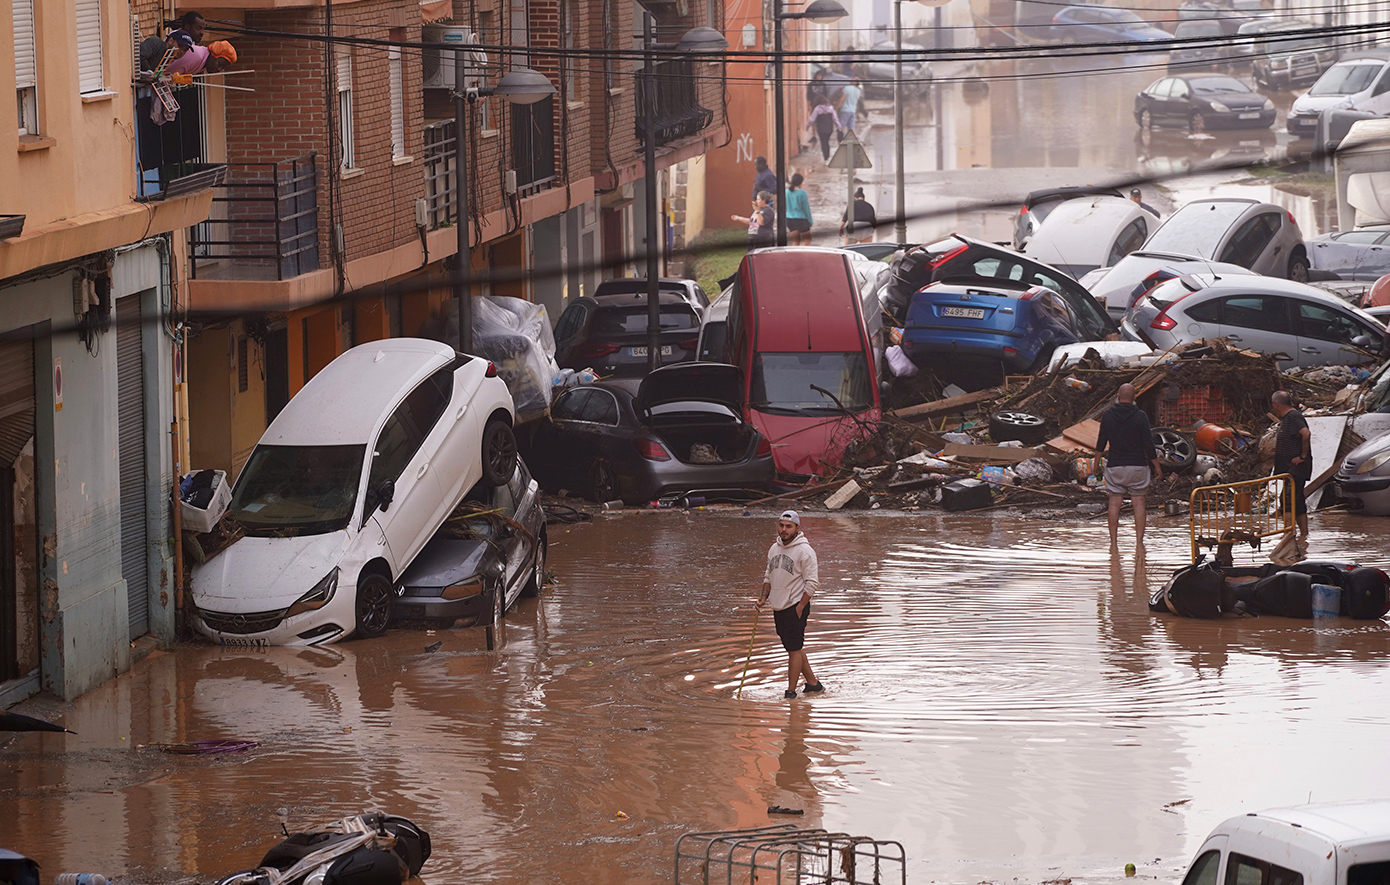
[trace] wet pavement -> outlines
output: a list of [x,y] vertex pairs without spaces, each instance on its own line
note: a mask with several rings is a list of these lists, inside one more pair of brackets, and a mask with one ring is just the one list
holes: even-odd
[[[1329,627],[1275,618],[1220,622],[1183,621],[1146,612],[1147,591],[1187,557],[1186,520],[1158,518],[1145,563],[1136,563],[1127,519],[1120,554],[1109,554],[1104,519],[1052,521],[1011,515],[808,515],[803,526],[820,554],[823,588],[813,609],[808,650],[826,694],[783,701],[785,657],[766,618],[759,624],[743,699],[734,699],[753,624],[750,602],[773,531],[771,514],[665,511],[606,513],[591,525],[552,526],[551,564],[560,581],[509,614],[502,651],[486,653],[482,630],[408,631],[322,649],[224,649],[190,645],[158,654],[67,708],[62,720],[77,736],[28,734],[0,738],[0,802],[11,821],[1,845],[35,856],[45,872],[96,870],[129,882],[203,881],[254,865],[279,834],[278,809],[287,809],[291,828],[376,807],[412,818],[431,832],[435,851],[422,876],[427,882],[670,882],[674,841],[685,831],[767,825],[770,804],[806,810],[792,822],[903,842],[912,882],[1117,882],[1130,861],[1142,877],[1176,882],[1188,854],[1221,818],[1271,805],[1390,795],[1390,763],[1383,751],[1390,718],[1386,623],[1341,620]],[[1343,515],[1315,516],[1311,555],[1384,564],[1384,522]],[[169,756],[151,744],[215,738],[258,740],[255,750],[219,756]]]

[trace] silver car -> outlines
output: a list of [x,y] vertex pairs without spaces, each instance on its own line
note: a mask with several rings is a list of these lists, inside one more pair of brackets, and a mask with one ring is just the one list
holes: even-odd
[[1159,351],[1196,340],[1225,338],[1240,347],[1275,356],[1286,367],[1377,362],[1384,348],[1386,328],[1366,312],[1316,288],[1304,284],[1253,275],[1225,277],[1208,274],[1193,274],[1176,277],[1153,288],[1133,307],[1121,326],[1126,338],[1145,342]]
[[1237,265],[1215,262],[1190,256],[1143,250],[1130,252],[1111,267],[1093,271],[1079,280],[1118,323],[1143,294],[1155,285],[1183,274],[1199,273],[1248,275],[1252,272]]
[[1277,205],[1248,199],[1215,198],[1192,201],[1169,216],[1144,245],[1144,250],[1183,254],[1235,264],[1250,269],[1259,274],[1304,282],[1308,281],[1309,262],[1299,226],[1289,211]]
[[1349,509],[1362,515],[1373,516],[1390,515],[1390,433],[1365,442],[1350,452],[1338,470],[1335,479],[1340,495],[1348,500]]

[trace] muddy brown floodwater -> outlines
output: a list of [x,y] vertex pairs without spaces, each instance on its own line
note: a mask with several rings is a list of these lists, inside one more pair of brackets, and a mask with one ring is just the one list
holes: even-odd
[[[1387,624],[1343,621],[1329,627],[1273,618],[1221,623],[1182,621],[1146,612],[1146,591],[1186,557],[1186,522],[1159,520],[1144,569],[1129,550],[1109,556],[1104,520],[1054,522],[1010,516],[807,516],[804,528],[820,554],[823,589],[814,607],[808,652],[828,691],[812,699],[782,700],[784,655],[764,619],[742,700],[734,698],[753,623],[749,604],[773,530],[772,517],[668,512],[607,514],[591,525],[552,527],[551,562],[561,582],[509,614],[503,651],[486,653],[481,630],[393,631],[382,639],[324,648],[239,650],[192,646],[153,655],[132,672],[76,701],[62,719],[78,736],[21,734],[0,742],[0,805],[7,819],[0,845],[33,855],[45,872],[99,871],[129,882],[205,881],[255,864],[279,833],[276,809],[288,809],[291,828],[375,808],[410,817],[431,831],[435,851],[423,874],[432,883],[670,883],[674,843],[681,832],[767,825],[769,804],[806,809],[799,823],[904,843],[912,882],[1114,882],[1131,861],[1143,877],[1175,882],[1188,853],[1220,818],[1274,804],[1390,795]],[[1315,519],[1312,555],[1384,564],[1385,522],[1329,515]],[[150,743],[236,737],[260,742],[244,754],[182,758],[157,751]]]

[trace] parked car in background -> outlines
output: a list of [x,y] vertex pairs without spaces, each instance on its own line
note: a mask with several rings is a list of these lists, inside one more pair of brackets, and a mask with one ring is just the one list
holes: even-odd
[[1202,0],[1186,0],[1177,8],[1177,18],[1180,30],[1182,23],[1201,21],[1215,22],[1220,28],[1220,34],[1228,36],[1235,34],[1242,23],[1247,20],[1247,16],[1233,9],[1227,4]]
[[1342,232],[1329,233],[1306,241],[1305,246],[1310,261],[1313,279],[1376,280],[1390,272],[1390,225],[1378,225]]
[[516,456],[513,401],[492,364],[435,341],[403,338],[376,341],[354,347],[332,361],[295,395],[265,431],[234,485],[229,511],[246,535],[192,571],[193,624],[203,635],[225,644],[318,645],[355,635],[375,636],[387,629],[395,596],[394,583],[465,495],[480,480],[502,485],[514,475]]
[[1111,267],[1098,270],[1086,275],[1080,282],[1087,288],[1115,321],[1120,322],[1131,307],[1144,293],[1157,284],[1181,275],[1206,272],[1222,276],[1233,275],[1250,275],[1251,271],[1238,265],[1216,262],[1191,256],[1143,249],[1128,254]]
[[1104,195],[1071,199],[1056,207],[1032,236],[1024,250],[1024,254],[1046,263],[1077,279],[1096,268],[1112,265],[1141,246],[1158,223],[1157,217],[1128,198]]
[[1353,365],[1377,360],[1384,349],[1385,327],[1368,314],[1334,296],[1306,284],[1255,275],[1218,278],[1209,274],[1190,274],[1171,279],[1153,288],[1133,307],[1122,326],[1127,339],[1143,341],[1159,350],[1198,340],[1224,338],[1241,347],[1277,357],[1284,366]]
[[1310,804],[1287,808],[1278,808],[1232,817],[1214,828],[1199,848],[1182,881],[1183,885],[1217,885],[1222,882],[1261,885],[1355,885],[1379,881],[1390,861],[1390,801],[1372,801]]
[[1180,126],[1191,132],[1204,132],[1211,129],[1270,128],[1277,114],[1274,103],[1233,77],[1209,74],[1189,74],[1160,79],[1135,96],[1134,117],[1141,129],[1150,129],[1157,125]]
[[[870,50],[872,54],[864,65],[861,77],[865,95],[877,98],[891,98],[893,94],[893,84],[897,78],[896,65],[896,48],[893,40],[875,43]],[[933,76],[928,63],[927,49],[919,44],[903,41],[902,68],[903,90],[905,96],[919,97],[928,94]]]
[[645,504],[661,496],[695,491],[764,489],[776,474],[770,441],[744,420],[744,386],[737,366],[698,362],[662,367],[639,381],[621,380],[571,388],[558,396],[549,419],[529,427],[522,439],[528,461],[543,488],[575,490],[601,502],[619,499],[632,504]]
[[1033,234],[1045,220],[1052,210],[1066,201],[1086,196],[1101,195],[1123,198],[1124,194],[1119,189],[1109,186],[1093,186],[1087,185],[1043,189],[1033,191],[1027,194],[1016,218],[1012,244],[1015,249],[1022,251]]
[[1171,214],[1145,244],[1145,250],[1189,255],[1235,264],[1265,275],[1307,282],[1309,262],[1301,231],[1291,213],[1279,206],[1254,200],[1233,198],[1212,198],[1190,202]]
[[[710,299],[697,281],[689,279],[659,278],[658,283],[659,291],[663,293],[671,293],[679,295],[692,305],[699,315],[709,305]],[[648,291],[647,277],[625,277],[601,281],[590,294],[596,298],[608,295],[629,295],[638,294],[645,295]]]
[[1390,48],[1352,52],[1345,55],[1323,73],[1306,93],[1295,99],[1286,120],[1287,131],[1294,136],[1304,138],[1314,136],[1320,112],[1332,108],[1361,111],[1381,115],[1390,114]]
[[1305,32],[1317,27],[1310,22],[1295,20],[1260,21],[1257,33],[1264,39],[1254,45],[1251,61],[1251,75],[1254,82],[1263,88],[1281,90],[1307,86],[1317,81],[1321,75],[1337,61],[1344,50],[1334,41],[1322,36],[1301,36]]
[[1001,383],[1003,374],[1032,373],[1046,366],[1055,348],[1082,340],[1079,317],[1061,294],[1046,287],[998,279],[988,285],[970,282],[936,282],[916,292],[908,309],[901,342],[902,349],[918,366],[932,370],[939,378],[964,384],[968,389]]
[[[648,368],[648,316],[647,293],[587,296],[571,299],[555,327],[556,361],[560,367],[578,370],[589,368],[604,376],[641,376]],[[660,295],[661,343],[660,364],[665,365],[693,359],[698,337],[699,313],[684,293],[664,292]]]
[[1130,10],[1104,6],[1077,5],[1067,7],[1056,13],[1052,18],[1051,37],[1054,41],[1067,43],[1149,42],[1172,39],[1170,33],[1151,24]]
[[1335,479],[1339,495],[1348,502],[1348,510],[1367,516],[1390,516],[1390,433],[1366,441],[1350,452],[1339,467]]
[[1221,20],[1213,17],[1179,21],[1175,28],[1173,37],[1178,40],[1192,40],[1193,44],[1174,46],[1169,55],[1169,68],[1187,71],[1197,68],[1210,68],[1231,63],[1234,54],[1229,42],[1225,39],[1234,28],[1228,29],[1224,24],[1232,19]]
[[483,481],[473,487],[447,523],[430,540],[397,582],[398,593],[393,612],[394,621],[431,622],[479,621],[502,616],[522,596],[537,596],[544,584],[547,541],[546,518],[539,498],[539,487],[520,458],[509,481],[495,486]]

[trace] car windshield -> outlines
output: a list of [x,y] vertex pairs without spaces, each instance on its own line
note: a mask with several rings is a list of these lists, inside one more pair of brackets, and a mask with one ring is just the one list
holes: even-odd
[[1205,203],[1192,203],[1170,216],[1145,245],[1146,250],[1193,255],[1197,257],[1212,258],[1228,230],[1250,207],[1250,203],[1238,202],[1209,202]]
[[[599,311],[592,322],[591,335],[597,337],[646,333],[648,326],[648,315],[646,305],[616,308],[605,308]],[[667,304],[660,307],[661,330],[695,330],[698,326],[698,320],[693,310],[686,304]]]
[[812,352],[808,353],[761,353],[757,355],[752,374],[750,406],[759,411],[779,414],[820,415],[838,414],[840,410],[829,396],[813,388],[818,387],[834,396],[844,408],[856,413],[872,407],[872,381],[865,356],[862,352]]
[[1326,71],[1310,90],[1308,94],[1314,96],[1349,95],[1361,92],[1368,88],[1382,66],[1375,63],[1336,64]]
[[1230,77],[1203,77],[1188,81],[1195,93],[1204,95],[1230,93],[1247,93],[1251,92],[1250,88],[1240,81]]
[[257,446],[235,486],[229,511],[252,535],[291,535],[321,534],[343,529],[352,516],[364,461],[365,445],[303,446]]

